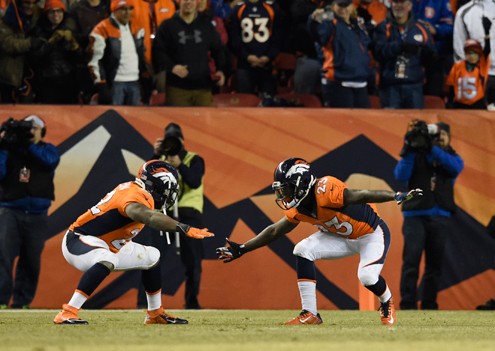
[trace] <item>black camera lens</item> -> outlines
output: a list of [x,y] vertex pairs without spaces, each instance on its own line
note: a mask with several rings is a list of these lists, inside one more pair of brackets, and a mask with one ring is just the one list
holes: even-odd
[[178,155],[180,151],[182,148],[182,144],[181,140],[177,137],[173,136],[168,136],[164,138],[164,139],[161,146],[162,153],[166,156],[173,156]]

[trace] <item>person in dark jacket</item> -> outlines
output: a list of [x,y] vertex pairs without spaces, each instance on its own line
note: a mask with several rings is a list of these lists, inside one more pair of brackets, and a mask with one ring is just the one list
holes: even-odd
[[100,22],[110,16],[110,0],[81,0],[72,3],[69,9],[69,13],[76,23],[77,30],[74,34],[77,41],[81,48],[82,53],[77,63],[77,80],[80,91],[80,97],[82,102],[86,104],[90,102],[91,97],[94,92],[93,80],[90,74],[87,64],[89,60],[87,49],[89,45],[89,36],[94,27]]
[[323,49],[324,60],[322,69],[324,73],[322,89],[325,106],[342,108],[346,107],[363,108],[370,107],[367,85],[371,74],[371,59],[369,51],[371,40],[363,26],[359,25],[356,16],[356,10],[351,0],[335,0],[330,7],[331,11],[321,8],[314,11],[309,20],[309,27],[311,32]]
[[[210,106],[213,100],[212,93],[213,76],[218,86],[223,86],[225,82],[225,56],[220,37],[218,33],[208,17],[198,14],[198,4],[196,0],[181,0],[179,7],[179,11],[171,18],[161,23],[158,29],[152,45],[152,60],[155,73],[166,71],[166,104],[170,106]],[[210,75],[209,54],[213,58],[217,71]]]
[[0,20],[0,103],[28,103],[33,102],[34,97],[31,87],[32,79],[34,75],[32,70],[27,63],[26,55],[31,51],[34,51],[40,48],[42,41],[36,38],[29,36],[29,33],[35,25],[39,18],[40,14],[40,9],[37,5],[37,0],[12,0],[7,7],[4,15]]
[[[452,214],[457,210],[454,200],[454,183],[464,166],[463,160],[450,145],[451,137],[449,124],[441,123],[427,125],[424,121],[415,120],[410,123],[401,157],[394,170],[396,179],[407,182],[408,189],[419,187],[423,190],[423,196],[414,198],[409,202],[403,204],[402,209],[404,218],[403,227],[404,242],[402,271],[400,288],[401,294],[400,309],[418,309],[418,301],[421,301],[421,309],[438,309],[437,297],[441,276],[441,270],[443,263],[443,256],[448,237]],[[419,267],[423,251],[425,255],[425,268],[422,280],[422,293],[420,297],[417,291],[419,272]]]
[[[31,115],[20,121],[10,119],[2,124],[0,135],[0,308],[7,308],[13,296],[12,308],[28,308],[34,298],[36,292],[40,270],[40,260],[46,237],[48,210],[54,197],[54,172],[60,160],[58,150],[54,145],[43,141],[46,131],[46,124],[39,116]],[[16,268],[14,277],[14,260],[19,257]]]
[[404,108],[412,108],[421,109],[424,105],[423,87],[425,62],[432,59],[435,52],[434,43],[431,35],[424,25],[415,20],[412,14],[412,0],[393,0],[388,18],[375,29],[373,38],[374,56],[379,65],[380,80],[379,89],[380,101],[383,108],[397,109]]
[[65,4],[60,0],[46,0],[43,14],[33,31],[33,36],[44,40],[44,43],[39,50],[32,52],[29,56],[35,75],[35,83],[34,88],[36,95],[36,101],[45,104],[74,104],[78,103],[79,88],[76,83],[76,66],[80,55],[82,54],[81,49],[74,35],[76,28],[75,21],[67,15]]

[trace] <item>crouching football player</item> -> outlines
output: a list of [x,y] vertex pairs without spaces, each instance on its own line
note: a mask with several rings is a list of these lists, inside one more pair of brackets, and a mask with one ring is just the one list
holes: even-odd
[[161,231],[177,232],[196,239],[201,239],[215,235],[204,229],[197,229],[176,221],[164,214],[153,210],[174,204],[178,193],[178,174],[175,168],[163,161],[153,160],[142,165],[135,181],[120,184],[97,204],[79,217],[70,227],[63,239],[62,252],[67,262],[84,273],[71,299],[54,318],[54,324],[89,324],[78,317],[78,312],[89,297],[108,275],[113,271],[143,270],[142,282],[146,292],[148,307],[144,324],[188,324],[187,320],[175,317],[165,313],[161,301],[161,288],[160,251],[153,247],[141,245],[132,241],[145,225]]
[[399,204],[423,193],[421,189],[415,189],[405,193],[382,190],[349,190],[343,182],[332,176],[327,176],[317,179],[312,172],[309,163],[299,158],[290,158],[280,163],[275,171],[272,187],[275,192],[277,204],[284,210],[285,216],[277,222],[265,228],[254,238],[241,245],[227,239],[228,246],[217,248],[217,255],[225,262],[229,262],[240,257],[244,254],[269,244],[284,235],[290,232],[301,222],[311,223],[317,227],[317,231],[296,245],[293,252],[296,258],[298,285],[302,302],[302,311],[298,316],[284,323],[288,325],[307,324],[321,324],[322,320],[318,312],[316,300],[316,277],[314,261],[321,259],[335,259],[356,254],[360,255],[358,278],[363,285],[377,296],[380,302],[379,310],[382,324],[393,325],[396,321],[394,305],[391,292],[384,278],[380,275],[390,245],[390,233],[386,224],[379,216],[374,202],[385,202],[394,200]]

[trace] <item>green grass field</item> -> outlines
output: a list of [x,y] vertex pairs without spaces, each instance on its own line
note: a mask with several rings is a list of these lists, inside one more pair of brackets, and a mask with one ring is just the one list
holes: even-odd
[[380,324],[378,312],[342,311],[320,311],[324,324],[315,326],[282,326],[282,322],[295,316],[299,311],[220,310],[174,311],[168,312],[190,320],[188,325],[143,325],[144,312],[136,310],[100,311],[81,311],[80,317],[89,321],[89,326],[52,325],[52,320],[57,310],[27,310],[23,311],[3,310],[0,314],[0,350],[58,351],[127,350],[137,351],[160,350],[180,351],[265,350],[303,351],[310,350],[368,351],[403,350],[468,351],[495,350],[495,313],[487,311],[397,311],[398,323],[393,327],[386,327]]

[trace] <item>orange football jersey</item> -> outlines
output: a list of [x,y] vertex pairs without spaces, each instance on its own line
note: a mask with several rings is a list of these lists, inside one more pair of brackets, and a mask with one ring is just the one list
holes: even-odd
[[140,203],[151,209],[154,209],[154,201],[151,195],[134,182],[126,182],[118,185],[114,190],[110,192],[99,202],[83,214],[71,225],[69,229],[79,234],[98,237],[106,242],[112,252],[118,252],[127,242],[138,234],[145,225],[142,223],[136,222],[127,216],[125,209],[130,203]]
[[470,73],[466,68],[467,63],[465,60],[455,63],[451,69],[446,84],[449,86],[453,86],[454,90],[454,100],[465,105],[470,105],[484,98],[485,94],[484,93],[486,86],[486,81],[488,77],[489,61],[486,57],[481,56],[478,64]]
[[287,219],[293,223],[306,222],[315,225],[321,232],[334,233],[350,239],[355,239],[364,235],[374,232],[381,219],[376,208],[375,204],[360,204],[344,206],[344,190],[347,186],[343,182],[336,178],[331,176],[327,176],[318,179],[315,188],[315,194],[317,206],[316,218],[300,213],[297,207],[284,211]]

